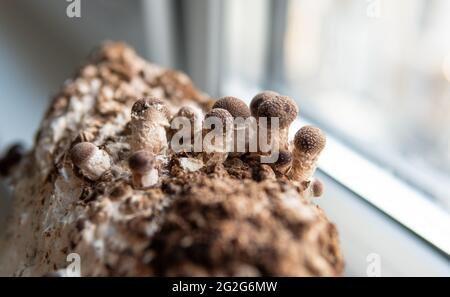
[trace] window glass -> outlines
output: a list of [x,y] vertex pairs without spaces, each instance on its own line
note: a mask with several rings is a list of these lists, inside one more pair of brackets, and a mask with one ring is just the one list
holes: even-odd
[[[450,210],[450,1],[442,0],[369,0],[365,1],[355,0],[292,0],[287,2],[284,24],[282,51],[280,55],[263,55],[272,59],[272,65],[280,65],[283,74],[277,82],[260,80],[260,88],[270,88],[275,86],[298,101],[301,112],[349,145],[398,175]],[[236,48],[245,53],[261,53],[260,49],[278,46],[270,42],[240,43],[238,39],[247,40],[256,32],[249,27],[232,29],[227,22],[228,36],[234,36],[226,46],[235,50],[235,57],[240,57],[241,62],[227,73],[230,78],[243,77],[247,82],[252,73],[248,68],[259,56],[236,54]],[[262,15],[243,5],[234,2],[234,10],[246,17],[243,21],[248,24],[258,23]],[[267,12],[265,35],[270,36],[270,25],[276,23],[280,14],[271,15],[271,9],[281,1],[273,1]]]

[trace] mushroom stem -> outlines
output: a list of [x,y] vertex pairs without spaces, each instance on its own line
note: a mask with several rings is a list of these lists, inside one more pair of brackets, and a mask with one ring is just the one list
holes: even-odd
[[[204,159],[206,159],[206,163],[212,164],[223,163],[227,158],[231,148],[232,141],[234,131],[232,127],[233,121],[233,117],[227,110],[219,108],[214,108],[205,115],[205,118],[203,132],[203,141]],[[215,129],[211,129],[213,125]]]
[[279,153],[278,160],[274,163],[272,164],[272,168],[277,172],[283,175],[287,174],[291,168],[292,164],[292,154],[287,150],[281,150]]
[[131,155],[128,161],[129,166],[132,173],[132,182],[134,187],[138,189],[148,188],[158,183],[159,177],[159,173],[156,166],[156,161],[154,155],[150,152],[142,150]]
[[247,119],[251,117],[251,113],[249,108],[246,103],[242,100],[235,97],[227,96],[219,99],[214,103],[213,109],[222,109],[227,110],[235,121],[235,124],[231,133],[232,140],[234,144],[231,150],[235,153],[233,154],[238,156],[248,151],[249,149],[248,145],[249,141],[248,133],[249,135],[249,127]]
[[301,152],[295,149],[294,148],[293,155],[293,164],[290,173],[290,179],[297,180],[301,182],[309,180],[314,173],[316,169],[316,164],[318,156],[313,155]]
[[[288,149],[288,129],[284,128],[279,128],[279,129],[268,127],[264,127],[259,125],[257,130],[258,144],[258,152],[262,154],[268,154],[275,150],[281,151]],[[266,141],[261,140],[265,138],[260,138],[260,134],[262,134],[265,133],[266,137],[265,136]],[[271,148],[268,150],[267,145]],[[272,132],[276,132],[275,134]]]
[[139,173],[133,173],[132,177],[133,185],[135,188],[142,189],[146,188],[151,187],[158,183],[159,178],[159,174],[158,169],[154,168],[143,174]]
[[310,126],[304,126],[296,134],[294,139],[293,160],[292,167],[289,174],[291,179],[301,182],[308,182],[315,171],[318,158],[325,145],[326,141],[324,133],[318,128]]
[[[215,132],[205,129],[203,133],[205,137],[208,133],[213,139],[210,143],[206,137],[204,143],[204,159],[206,159],[208,164],[216,164],[225,162],[229,154],[230,149],[229,146],[232,141],[232,133],[215,134]],[[210,134],[209,133],[214,133]]]
[[94,181],[101,177],[106,171],[110,169],[111,165],[109,155],[105,151],[100,149],[92,143],[86,142],[82,142],[77,144],[72,148],[70,153],[73,164],[78,167],[83,175]]
[[280,128],[278,134],[278,139],[279,143],[278,144],[279,150],[288,150],[288,139],[289,127],[285,128]]
[[[183,106],[171,120],[171,126],[169,130],[170,134],[169,136],[171,143],[171,148],[175,151],[179,151],[198,152],[199,150],[198,146],[201,145],[201,138],[203,117],[203,113],[201,109],[197,107],[193,106]],[[182,146],[179,142],[182,136],[183,143]],[[177,130],[181,125],[183,129]],[[186,125],[190,125],[186,127]]]
[[232,135],[233,147],[233,155],[238,156],[249,152],[253,152],[257,151],[257,123],[256,119],[252,117],[245,118],[247,119],[241,118],[234,119]]
[[136,101],[132,108],[131,129],[131,147],[132,151],[145,150],[158,154],[167,150],[168,146],[166,131],[166,127],[169,127],[168,115],[168,111],[163,101],[155,98],[151,98],[147,99],[143,99]]
[[[259,133],[266,133],[267,137],[268,143],[272,143],[273,148],[280,150],[288,150],[288,136],[289,126],[297,116],[298,112],[298,107],[294,101],[294,100],[287,96],[276,95],[275,93],[270,93],[266,95],[265,99],[260,101],[259,105],[255,104],[258,108],[254,113],[257,113],[259,126]],[[266,119],[267,126],[262,125],[262,118]],[[279,119],[276,126],[274,119]],[[257,140],[260,140],[259,135]],[[276,132],[275,135],[272,133]]]

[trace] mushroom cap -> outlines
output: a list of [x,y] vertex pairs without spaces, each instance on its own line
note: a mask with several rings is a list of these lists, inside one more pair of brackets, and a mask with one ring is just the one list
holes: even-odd
[[203,120],[203,112],[201,108],[190,106],[184,106],[180,108],[176,114],[176,117],[184,117],[188,119],[191,123],[195,123],[200,122]]
[[314,198],[315,197],[319,197],[323,195],[324,190],[324,186],[322,182],[320,180],[316,179],[315,179],[311,185]]
[[231,113],[228,110],[220,108],[212,108],[205,116],[205,120],[209,118],[218,118],[221,122],[223,126],[223,127],[225,130],[227,126],[232,125],[233,121],[233,117]]
[[260,117],[267,117],[265,118],[278,117],[279,119],[279,124],[280,128],[287,128],[293,121],[297,117],[298,111],[298,107],[294,100],[287,96],[278,95],[272,97],[268,100],[261,102],[258,109],[257,114]]
[[166,118],[170,118],[170,113],[164,101],[155,97],[150,97],[148,98],[143,98],[138,100],[133,104],[131,113],[133,117],[134,116],[140,117],[145,115],[148,110],[155,110],[161,112]]
[[254,96],[250,104],[250,108],[251,114],[252,116],[257,117],[258,115],[258,109],[261,103],[266,101],[274,97],[279,95],[277,92],[266,90]]
[[70,151],[70,157],[74,165],[79,166],[81,165],[93,156],[95,152],[98,148],[93,144],[89,142],[81,142],[72,147]]
[[277,166],[285,166],[291,163],[293,158],[292,159],[292,155],[289,151],[283,150],[282,149],[279,153],[279,155],[278,159],[275,164]]
[[129,168],[134,172],[143,174],[154,168],[155,164],[155,156],[150,152],[144,150],[140,150],[132,154],[128,160]]
[[194,111],[192,107],[188,106],[184,106],[180,108],[177,113],[177,116],[185,117],[189,119],[195,119],[195,118],[197,115],[195,111]]
[[234,118],[238,117],[247,118],[251,116],[250,110],[243,100],[234,97],[228,96],[227,97],[223,97],[217,100],[213,106],[213,109],[219,108],[227,110]]
[[319,128],[311,126],[303,126],[295,135],[294,140],[294,144],[297,149],[303,152],[311,154],[317,154],[321,152],[325,146],[326,142],[326,137],[324,133]]
[[205,119],[212,117],[216,117],[223,121],[223,122],[231,120],[233,120],[233,116],[232,115],[228,110],[220,108],[214,108],[205,114]]

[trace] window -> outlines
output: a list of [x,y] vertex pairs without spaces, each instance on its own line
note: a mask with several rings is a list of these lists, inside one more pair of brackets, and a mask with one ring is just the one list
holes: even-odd
[[380,5],[378,18],[368,16],[368,3],[363,1],[297,1],[290,1],[284,45],[285,84],[305,103],[305,112],[355,146],[374,157],[391,170],[396,170],[400,176],[411,182],[445,207],[450,209],[450,96],[450,42],[446,41],[450,22],[449,1],[371,1]]
[[319,125],[327,131],[330,141],[321,168],[349,188],[448,254],[450,250],[449,234],[450,188],[450,42],[447,37],[450,20],[450,2],[443,0],[388,1],[376,0],[361,1],[355,0],[338,1],[318,0],[263,1],[244,1],[232,0],[225,2],[223,79],[225,91],[234,90],[249,100],[256,91],[263,89],[275,89],[295,98],[300,106],[301,118]]

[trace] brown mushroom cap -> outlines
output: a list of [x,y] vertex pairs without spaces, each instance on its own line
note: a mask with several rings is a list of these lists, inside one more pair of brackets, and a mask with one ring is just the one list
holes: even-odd
[[72,147],[70,151],[70,157],[74,165],[79,166],[81,165],[93,156],[97,147],[93,144],[89,142],[81,142]]
[[233,117],[231,113],[228,110],[220,108],[212,108],[205,116],[205,120],[209,118],[216,118],[220,120],[222,124],[224,129],[226,129],[227,126],[232,125],[233,121]]
[[250,104],[250,108],[251,114],[252,116],[257,117],[258,115],[258,109],[261,103],[273,98],[274,97],[280,95],[276,92],[268,90],[259,93],[255,96],[253,98]]
[[279,119],[279,124],[280,128],[287,128],[294,120],[297,116],[298,112],[298,108],[294,100],[287,96],[278,95],[273,97],[269,100],[262,102],[259,106],[257,113],[259,117],[267,117],[265,118],[278,117]]
[[294,144],[297,149],[303,152],[313,154],[317,154],[321,152],[325,146],[326,142],[326,136],[319,128],[311,126],[303,126],[295,135],[294,140]]
[[131,156],[128,161],[129,166],[132,171],[134,172],[143,174],[154,168],[155,164],[155,159],[154,155],[150,152],[144,150],[140,150],[131,155]]
[[281,150],[279,153],[278,159],[275,164],[277,166],[285,166],[291,163],[292,161],[292,155],[289,151]]
[[227,110],[234,118],[239,117],[246,118],[250,117],[250,110],[247,105],[243,101],[239,99],[234,97],[229,96],[227,97],[223,97],[217,100],[213,106],[213,109],[219,108]]
[[317,180],[314,180],[312,184],[312,188],[313,196],[315,197],[319,197],[323,195],[324,190],[324,186],[322,182],[320,180],[316,179]]
[[180,108],[177,113],[177,116],[185,117],[191,120],[195,119],[196,118],[196,114],[192,107],[186,106],[184,106]]
[[160,99],[153,97],[149,97],[151,98],[145,98],[137,100],[134,104],[133,104],[131,113],[135,116],[140,116],[144,115],[147,110],[151,109],[159,111],[163,114],[168,118],[169,118],[170,113],[164,101]]

